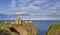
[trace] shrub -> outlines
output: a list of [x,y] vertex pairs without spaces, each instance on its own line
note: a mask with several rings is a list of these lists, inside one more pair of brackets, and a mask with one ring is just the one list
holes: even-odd
[[11,35],[11,31],[10,33],[9,31],[4,29],[0,29],[0,35]]

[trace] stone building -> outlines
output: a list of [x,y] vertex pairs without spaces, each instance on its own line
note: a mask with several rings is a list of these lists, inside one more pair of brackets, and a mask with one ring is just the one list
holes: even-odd
[[24,22],[20,19],[16,19],[14,23],[17,24],[22,24]]
[[17,24],[28,23],[32,23],[32,21],[24,21],[20,19],[16,19],[15,21],[9,21],[11,22],[5,21],[5,23]]

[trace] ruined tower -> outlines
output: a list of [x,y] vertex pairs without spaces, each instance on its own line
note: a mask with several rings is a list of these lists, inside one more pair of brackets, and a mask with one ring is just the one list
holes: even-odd
[[15,22],[15,24],[22,24],[22,20],[20,19],[16,19]]

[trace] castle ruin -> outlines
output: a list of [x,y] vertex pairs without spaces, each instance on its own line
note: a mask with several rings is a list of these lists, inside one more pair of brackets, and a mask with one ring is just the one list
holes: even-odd
[[17,19],[13,22],[9,22],[5,21],[5,23],[9,23],[16,24],[28,23],[32,23],[32,21],[24,21],[20,19]]

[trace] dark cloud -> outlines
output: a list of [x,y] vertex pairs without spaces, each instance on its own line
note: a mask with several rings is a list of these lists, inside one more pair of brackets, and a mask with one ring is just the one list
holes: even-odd
[[9,15],[4,14],[0,14],[0,18],[5,18]]

